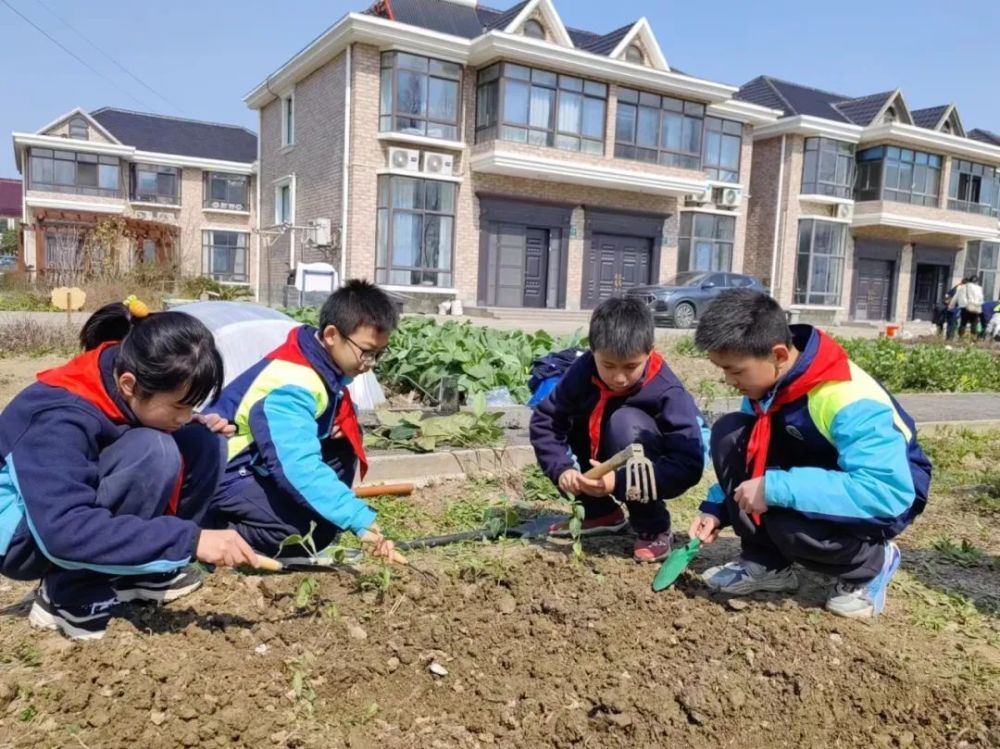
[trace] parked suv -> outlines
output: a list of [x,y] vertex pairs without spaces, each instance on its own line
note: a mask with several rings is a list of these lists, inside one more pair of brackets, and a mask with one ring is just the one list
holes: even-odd
[[634,287],[627,292],[629,296],[640,298],[647,302],[653,312],[657,325],[673,325],[679,328],[692,328],[701,314],[721,292],[728,288],[750,288],[764,292],[768,291],[759,280],[752,276],[726,272],[689,271],[679,274],[665,284]]

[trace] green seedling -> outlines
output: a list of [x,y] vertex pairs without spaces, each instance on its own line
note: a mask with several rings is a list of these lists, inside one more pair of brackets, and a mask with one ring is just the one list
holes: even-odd
[[572,552],[574,559],[580,561],[583,557],[582,534],[582,528],[585,515],[585,510],[582,504],[576,503],[573,505],[572,516],[569,522],[569,529],[572,542]]
[[962,539],[960,543],[956,543],[952,538],[942,537],[933,542],[933,548],[939,552],[948,560],[964,567],[973,567],[982,564],[986,559],[986,554],[980,549],[966,539]]

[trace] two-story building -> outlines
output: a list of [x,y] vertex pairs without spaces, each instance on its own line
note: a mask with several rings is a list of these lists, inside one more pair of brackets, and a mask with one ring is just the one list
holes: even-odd
[[[366,12],[347,15],[265,79],[245,99],[260,116],[260,226],[275,237],[260,272],[262,301],[281,301],[280,287],[298,262],[333,260],[343,277],[366,277],[391,289],[447,295],[478,306],[586,309],[618,290],[670,278],[686,269],[742,270],[754,126],[774,124],[779,112],[735,97],[737,88],[687,75],[670,66],[645,18],[603,35],[565,27],[550,0],[528,0],[501,12],[468,0],[382,0]],[[328,246],[318,246],[313,228],[330,222]]]
[[[24,176],[23,263],[34,278],[51,283],[71,282],[97,268],[126,271],[144,263],[158,265],[167,273],[189,276],[207,275],[223,283],[253,284],[255,240],[251,233],[255,220],[257,137],[245,128],[107,108],[88,113],[76,108],[34,133],[13,133],[17,167]],[[92,242],[95,227],[115,225],[112,248]],[[95,256],[94,246],[104,247],[102,257]]]
[[981,275],[987,299],[996,299],[1000,248],[1000,138],[984,130],[966,131],[955,105],[911,110],[899,90],[858,97],[849,97],[763,76],[744,84],[736,98],[783,111],[780,121],[756,129],[745,269],[767,281],[774,296],[785,306],[799,309],[808,317],[820,320],[931,320],[933,305],[963,276]]

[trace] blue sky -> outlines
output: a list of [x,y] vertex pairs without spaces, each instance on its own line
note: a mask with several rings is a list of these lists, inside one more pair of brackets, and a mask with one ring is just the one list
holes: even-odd
[[[168,5],[121,0],[1,0],[0,13],[0,176],[16,176],[9,132],[35,130],[76,105],[90,110],[107,105],[256,127],[255,118],[242,102],[243,94],[345,13],[366,8],[366,0],[351,3],[340,0],[179,0]],[[670,0],[555,0],[566,25],[606,33],[644,15],[649,19],[669,62],[692,75],[737,84],[763,73],[855,96],[901,87],[912,109],[955,102],[967,128],[986,127],[1000,132],[1000,3],[995,0],[960,0],[946,3],[923,0],[841,0],[835,4],[780,0],[718,0],[712,3]],[[15,15],[3,2],[18,9],[106,77],[93,73]],[[146,89],[59,20],[50,9],[91,40],[156,92]],[[506,8],[517,0],[491,0],[485,4]]]

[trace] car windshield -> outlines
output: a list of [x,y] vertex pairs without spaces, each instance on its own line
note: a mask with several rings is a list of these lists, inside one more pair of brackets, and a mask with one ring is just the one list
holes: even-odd
[[664,285],[671,286],[688,286],[697,285],[709,274],[699,271],[691,271],[678,274]]

